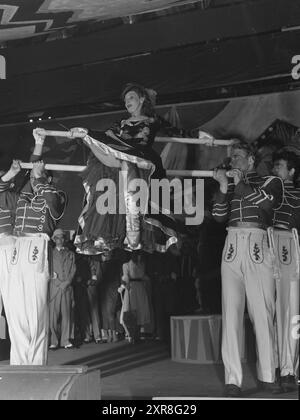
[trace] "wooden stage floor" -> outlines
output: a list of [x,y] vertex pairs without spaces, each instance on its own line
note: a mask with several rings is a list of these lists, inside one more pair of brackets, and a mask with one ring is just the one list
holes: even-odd
[[[100,369],[102,388],[102,400],[131,400],[161,398],[204,398],[221,398],[223,389],[223,364],[206,365],[179,363],[171,360],[167,347],[162,343],[150,341],[144,342],[134,345],[130,345],[124,341],[113,344],[85,344],[78,348],[68,350],[64,349],[49,352],[49,365],[87,365],[91,371]],[[268,399],[298,399],[298,393],[294,393],[275,395],[264,393],[259,393],[256,388],[255,377],[255,365],[244,365],[244,372],[243,397],[249,399],[263,398]],[[2,360],[0,364],[8,364],[8,360]]]

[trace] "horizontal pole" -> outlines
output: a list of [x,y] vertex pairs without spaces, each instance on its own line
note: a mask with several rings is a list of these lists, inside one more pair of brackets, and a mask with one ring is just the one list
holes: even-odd
[[[213,171],[209,170],[166,170],[167,176],[178,176],[203,177],[213,177]],[[60,171],[77,172],[82,172],[87,166],[72,165],[56,164],[47,164],[46,162],[45,167],[46,170]],[[33,163],[27,163],[21,162],[21,168],[26,169],[33,169]]]
[[[45,167],[46,170],[59,171],[78,172],[82,172],[85,168],[86,170],[86,166],[71,165],[57,164],[47,164],[46,162]],[[21,162],[20,165],[22,169],[32,169],[33,167],[33,163],[29,162],[30,163]]]
[[52,130],[48,130],[41,128],[37,128],[39,134],[47,136],[60,137],[74,138],[71,133],[70,131],[62,131]]
[[[156,142],[165,143],[172,143],[193,144],[197,145],[218,146],[231,146],[234,142],[233,140],[215,139],[211,137],[202,137],[201,139],[195,138],[168,137],[156,137],[155,140]],[[38,133],[48,136],[61,137],[74,138],[70,131],[59,131],[47,130],[40,128]]]
[[156,137],[155,140],[156,142],[165,143],[180,143],[187,144],[204,145],[217,147],[215,146],[230,146],[235,142],[232,140],[216,139],[209,137],[205,138],[205,137],[200,138],[202,139],[194,138],[190,138],[170,137]]
[[209,177],[213,177],[213,171],[211,170],[166,170],[167,176],[175,176],[194,177],[205,178]]

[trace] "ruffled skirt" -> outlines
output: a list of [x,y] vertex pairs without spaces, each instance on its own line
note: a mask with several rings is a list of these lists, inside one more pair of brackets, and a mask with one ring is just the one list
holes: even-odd
[[169,246],[177,242],[176,223],[172,218],[159,212],[154,215],[149,213],[149,194],[151,181],[157,173],[157,169],[161,170],[159,158],[152,150],[145,151],[132,148],[123,150],[114,144],[107,144],[107,137],[101,141],[97,140],[90,136],[86,136],[84,140],[93,153],[83,174],[83,183],[86,193],[84,207],[78,220],[79,226],[75,241],[77,252],[89,255],[94,255],[120,248],[128,250],[143,250],[147,252],[166,252]]

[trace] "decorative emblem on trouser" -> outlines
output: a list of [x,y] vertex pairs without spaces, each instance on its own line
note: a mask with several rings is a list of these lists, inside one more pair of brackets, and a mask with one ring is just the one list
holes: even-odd
[[18,251],[16,247],[14,247],[12,252],[11,259],[11,263],[12,265],[16,265],[18,261],[19,252]]
[[37,247],[38,246],[35,246],[32,253],[32,261],[35,262],[37,261],[38,257],[39,251]]
[[235,260],[237,249],[236,238],[229,237],[231,238],[229,239],[228,237],[225,247],[224,258],[225,262],[231,262]]
[[260,251],[261,253],[260,249],[256,243],[254,246],[253,253],[255,260],[258,261],[260,260]]
[[279,246],[278,250],[280,263],[286,265],[290,265],[292,262],[292,244],[290,239],[282,238],[280,238],[279,241]]
[[251,242],[250,245],[250,254],[252,261],[258,264],[262,263],[264,259],[262,245],[257,242]]
[[282,251],[282,258],[283,262],[287,262],[288,260],[288,258],[289,252],[285,246],[283,246]]
[[234,253],[234,248],[232,244],[231,243],[227,254],[227,255],[226,259],[229,260],[231,260]]
[[29,263],[33,264],[37,264],[40,258],[41,251],[36,243],[31,243],[29,248],[29,252],[28,257]]

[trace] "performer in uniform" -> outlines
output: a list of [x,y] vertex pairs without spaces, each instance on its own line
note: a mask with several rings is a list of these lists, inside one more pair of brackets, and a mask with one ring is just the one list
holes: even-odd
[[274,155],[274,166],[273,170],[274,174],[282,179],[284,183],[284,194],[282,206],[275,211],[274,224],[274,240],[275,256],[279,271],[279,275],[276,282],[276,315],[278,338],[278,347],[280,374],[281,378],[280,380],[283,391],[288,392],[296,389],[296,383],[297,371],[299,364],[299,338],[297,337],[299,318],[299,273],[300,253],[299,242],[300,220],[300,188],[296,188],[294,182],[297,178],[300,165],[299,160],[293,152],[283,150]]
[[272,267],[272,255],[269,248],[268,241],[267,228],[272,225],[273,212],[280,204],[282,200],[282,181],[275,177],[259,177],[254,170],[255,158],[249,145],[243,142],[239,142],[232,146],[231,162],[233,183],[229,182],[226,170],[220,169],[215,171],[214,178],[220,183],[220,189],[216,196],[213,208],[213,217],[219,222],[225,222],[229,219],[227,236],[222,259],[222,320],[223,324],[222,347],[222,355],[225,368],[225,396],[238,398],[241,394],[242,376],[241,349],[245,303],[246,297],[249,315],[254,325],[256,336],[258,359],[257,364],[258,378],[262,387],[273,391],[277,391],[275,384],[275,356],[274,352],[275,338],[274,320],[275,312],[275,284]]
[[[17,202],[15,224],[13,233],[16,238],[15,246],[13,252],[10,269],[10,280],[8,304],[9,310],[9,329],[11,344],[11,352],[10,363],[16,365],[44,365],[47,361],[49,317],[48,310],[49,310],[47,297],[49,276],[48,263],[48,242],[54,230],[58,220],[62,217],[66,203],[65,194],[59,191],[51,184],[52,178],[46,171],[43,161],[35,161],[31,172],[30,179],[22,189]],[[33,133],[36,141],[36,155],[41,155],[45,137],[40,135],[38,131]]]
[[[10,284],[9,279],[9,265],[13,248],[16,239],[12,236],[15,217],[15,213],[18,196],[13,181],[15,177],[21,170],[20,162],[17,160],[13,160],[11,167],[7,172],[2,170],[0,172],[0,261],[0,317],[2,312],[1,293],[4,305],[6,318],[7,320],[9,317],[9,309],[8,304],[9,288]],[[33,135],[35,139],[35,145],[33,153],[30,159],[32,161],[38,159],[42,151],[42,144],[37,129],[33,130]]]
[[2,320],[0,327],[2,331],[1,324],[4,331],[0,332],[0,337],[5,337],[5,321],[2,315],[3,308],[2,304],[3,302],[7,319],[9,315],[7,302],[9,283],[9,265],[15,240],[12,234],[13,230],[15,207],[16,207],[17,195],[12,188],[12,183],[15,177],[20,171],[21,169],[19,161],[14,160],[11,165],[9,171],[0,171],[0,320]]
[[[74,137],[81,137],[94,154],[88,162],[88,166],[83,176],[86,193],[86,204],[79,218],[80,231],[75,240],[78,252],[90,254],[97,254],[117,248],[165,252],[169,246],[177,241],[174,222],[171,218],[163,214],[147,215],[150,179],[161,178],[165,175],[160,158],[152,148],[156,133],[168,123],[154,113],[153,100],[154,95],[142,86],[131,84],[121,94],[130,117],[113,125],[105,134],[81,128],[75,128],[71,130]],[[137,190],[134,180],[143,180],[147,188],[141,191],[141,208],[137,208],[135,197]],[[107,181],[108,192],[104,193],[103,178]],[[103,211],[105,205],[111,207],[111,211]]]

